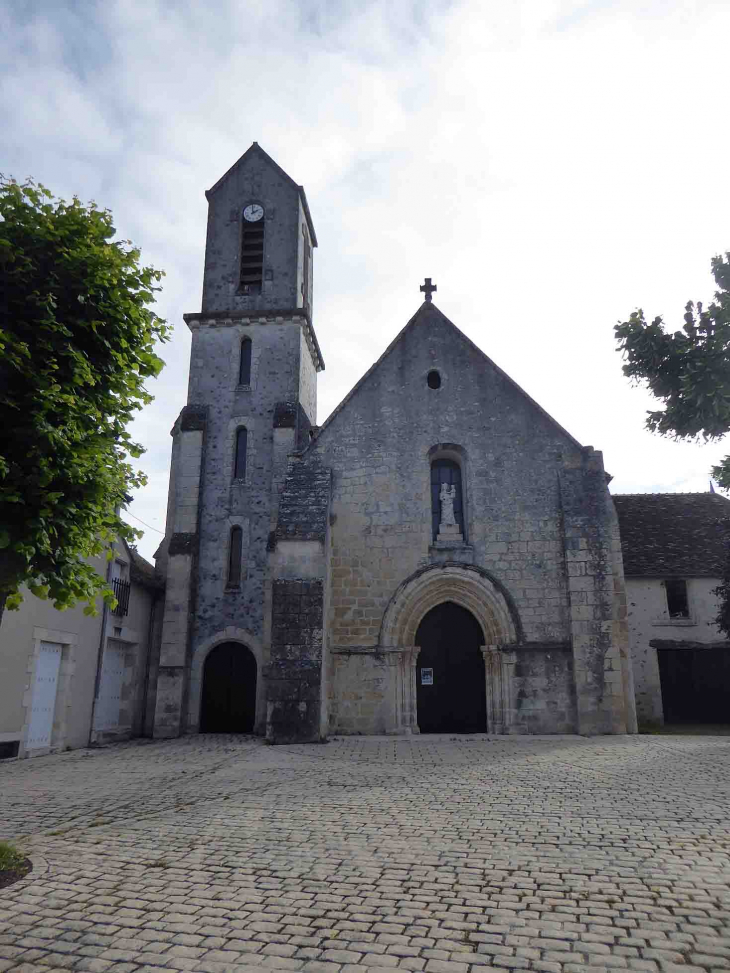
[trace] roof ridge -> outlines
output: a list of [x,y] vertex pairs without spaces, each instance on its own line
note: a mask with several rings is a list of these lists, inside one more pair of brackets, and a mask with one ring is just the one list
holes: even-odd
[[723,494],[711,491],[678,491],[674,492],[668,491],[666,492],[652,492],[614,493],[610,494],[614,497],[716,497],[720,499],[726,500],[730,499]]

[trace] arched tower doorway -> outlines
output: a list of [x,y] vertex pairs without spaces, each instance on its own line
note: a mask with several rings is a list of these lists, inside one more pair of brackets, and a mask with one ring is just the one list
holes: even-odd
[[204,733],[251,733],[254,728],[256,709],[257,664],[254,654],[243,644],[236,642],[224,642],[211,649],[204,663],[200,715],[200,731]]
[[446,601],[429,610],[421,621],[416,632],[415,643],[420,648],[416,668],[417,719],[421,733],[451,732],[466,733],[487,731],[485,664],[482,649],[485,640],[481,627],[472,613],[454,602]]

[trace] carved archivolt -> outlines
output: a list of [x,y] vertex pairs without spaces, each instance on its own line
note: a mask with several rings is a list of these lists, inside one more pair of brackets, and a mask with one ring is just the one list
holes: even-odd
[[484,637],[484,645],[502,645],[517,641],[515,622],[503,594],[484,572],[465,565],[434,565],[407,579],[397,590],[387,608],[382,623],[379,642],[384,646],[414,646],[417,627],[428,611],[445,601],[453,602],[469,610],[480,624]]

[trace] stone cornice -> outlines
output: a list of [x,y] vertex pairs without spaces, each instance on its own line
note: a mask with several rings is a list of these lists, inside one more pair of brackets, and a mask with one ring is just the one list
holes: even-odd
[[298,308],[252,310],[234,310],[187,313],[182,316],[191,332],[201,327],[231,327],[235,325],[258,325],[292,323],[303,326],[305,337],[317,371],[324,371],[325,365],[309,313],[304,307]]

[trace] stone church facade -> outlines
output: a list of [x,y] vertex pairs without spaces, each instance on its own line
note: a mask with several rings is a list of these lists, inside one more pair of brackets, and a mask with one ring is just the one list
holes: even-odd
[[312,251],[317,241],[304,191],[255,143],[210,191],[202,310],[184,317],[193,334],[188,399],[175,425],[167,529],[156,563],[167,579],[156,696],[154,735],[162,738],[200,730],[255,730],[276,743],[317,741],[333,733],[491,732],[496,733],[635,733],[636,721],[620,537],[600,452],[578,443],[437,309],[425,287],[426,299],[383,354],[321,427],[316,424],[316,381],[324,364],[312,323]]

